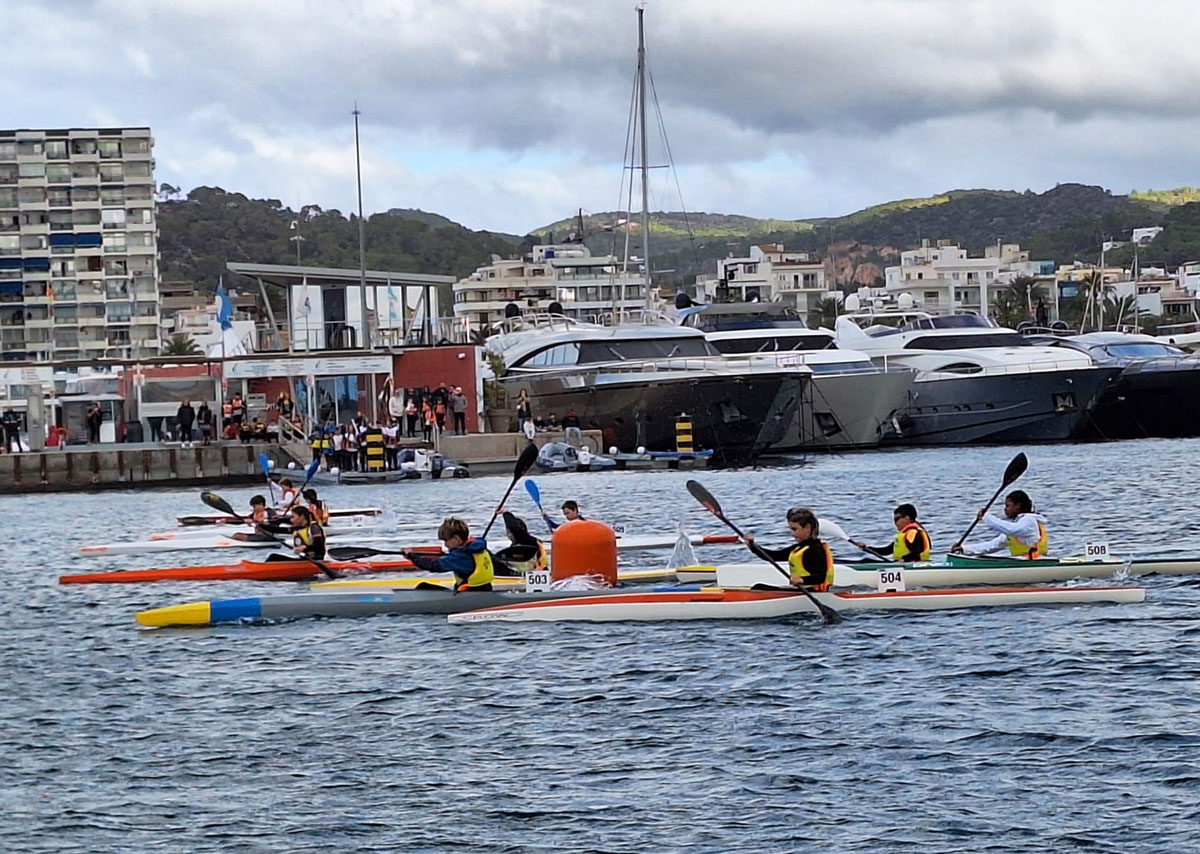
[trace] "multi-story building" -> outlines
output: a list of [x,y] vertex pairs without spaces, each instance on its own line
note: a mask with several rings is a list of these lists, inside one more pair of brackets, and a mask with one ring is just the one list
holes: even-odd
[[901,252],[901,265],[887,267],[885,271],[885,291],[890,298],[909,293],[916,305],[929,312],[972,311],[987,315],[997,295],[1019,277],[1036,278],[1036,293],[1044,300],[1051,318],[1057,317],[1058,294],[1054,274],[1054,262],[1031,260],[1029,251],[1022,251],[1018,244],[999,244],[987,247],[982,257],[967,257],[967,251],[947,241],[939,241],[934,246],[925,238],[919,248]]
[[160,351],[157,240],[151,134],[149,128],[110,128],[104,129],[0,130],[0,358],[5,361],[134,357],[156,354]]
[[819,309],[822,300],[839,295],[828,287],[823,263],[804,251],[787,251],[782,244],[767,244],[760,246],[752,246],[748,257],[730,257],[717,260],[717,276],[705,275],[697,278],[698,298],[702,301],[726,300],[745,303],[754,299],[784,302],[803,312]]
[[644,308],[644,277],[639,265],[623,271],[621,262],[613,255],[595,256],[583,244],[535,245],[531,252],[518,259],[503,259],[493,255],[491,264],[477,268],[472,274],[453,285],[455,316],[473,329],[487,331],[504,319],[506,306],[513,303],[523,312],[545,313],[552,302],[560,303],[564,315],[589,322],[602,322],[615,312],[630,311]]

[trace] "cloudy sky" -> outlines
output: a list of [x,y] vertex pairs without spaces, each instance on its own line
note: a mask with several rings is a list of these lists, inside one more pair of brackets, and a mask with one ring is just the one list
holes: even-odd
[[[0,76],[0,128],[151,125],[156,139],[157,179],[181,186],[214,185],[256,196],[351,210],[355,204],[352,107],[361,108],[365,208],[413,207],[441,213],[470,227],[522,233],[574,212],[619,209],[637,36],[634,0],[163,0],[154,3],[123,0],[0,0],[6,72]],[[651,206],[780,218],[838,215],[882,201],[968,186],[1041,191],[1067,180],[1104,185],[1115,191],[1200,184],[1195,155],[1200,123],[1200,5],[1192,0],[1036,0],[648,0],[646,16],[649,63],[679,181],[656,169]],[[666,161],[653,117],[651,164]]]

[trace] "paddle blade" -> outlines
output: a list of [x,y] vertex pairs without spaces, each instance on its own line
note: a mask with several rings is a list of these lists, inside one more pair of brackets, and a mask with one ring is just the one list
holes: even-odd
[[1006,468],[1003,480],[1004,488],[1011,484],[1021,476],[1028,469],[1028,459],[1023,451],[1013,458]]
[[697,481],[693,480],[689,480],[686,484],[687,489],[691,495],[711,513],[719,517],[723,517],[722,509],[719,503],[706,488]]
[[233,509],[231,505],[217,494],[212,492],[201,492],[201,498],[202,502],[214,509],[233,516],[240,516]]
[[313,460],[306,469],[305,474],[305,486],[311,480],[319,468],[320,464],[320,458],[318,458]]
[[524,475],[532,466],[535,463],[538,456],[538,448],[534,443],[530,442],[526,446],[519,457],[514,468],[514,481]]
[[824,518],[818,519],[819,534],[821,538],[830,538],[850,542],[850,537],[838,523],[830,519]]
[[335,560],[355,560],[382,554],[387,554],[392,553],[381,550],[365,547],[335,547],[328,549],[327,554]]
[[266,453],[260,453],[258,456],[258,460],[260,464],[260,467],[266,477],[269,479],[271,470],[270,461]]
[[531,499],[540,510],[541,508],[541,501],[540,490],[536,483],[532,480],[527,479],[525,482],[525,488]]

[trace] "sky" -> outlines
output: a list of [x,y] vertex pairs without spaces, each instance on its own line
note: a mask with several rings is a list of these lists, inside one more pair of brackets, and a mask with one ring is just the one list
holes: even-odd
[[[637,18],[633,0],[65,0],[0,0],[6,71],[0,75],[0,128],[151,126],[155,137],[156,179],[187,189],[204,184],[297,206],[356,209],[353,107],[359,107],[365,211],[418,207],[474,228],[522,234],[575,213],[627,207],[626,142],[637,56]],[[1043,191],[1063,181],[1098,184],[1114,191],[1200,185],[1195,159],[1200,118],[1200,5],[1192,0],[1036,0],[646,0],[647,61],[653,83],[648,158],[652,171],[650,207],[785,219],[842,215],[875,203],[974,187]]]

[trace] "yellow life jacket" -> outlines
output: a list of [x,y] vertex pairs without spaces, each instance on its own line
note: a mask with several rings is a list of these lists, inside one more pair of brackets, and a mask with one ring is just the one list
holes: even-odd
[[894,543],[893,554],[894,560],[901,561],[911,550],[905,535],[909,531],[915,529],[919,531],[924,538],[925,547],[920,554],[920,561],[928,561],[931,557],[931,539],[925,529],[919,523],[913,522],[897,532]]
[[[812,577],[811,573],[804,567],[803,558],[810,545],[804,545],[796,548],[789,554],[788,560],[790,575],[794,578],[808,579]],[[820,545],[823,551],[826,568],[824,579],[818,584],[804,584],[811,589],[821,591],[828,589],[833,578],[834,572],[833,560],[828,545],[822,542]]]
[[494,566],[490,552],[485,550],[472,555],[474,562],[474,569],[465,582],[459,586],[459,590],[490,585],[494,580]]
[[293,542],[296,547],[302,547],[305,556],[320,559],[325,555],[315,553],[314,544],[315,537],[313,529],[315,528],[320,531],[321,527],[319,523],[315,522],[307,526],[297,529],[293,531]]
[[312,438],[310,445],[311,449],[315,450],[319,450],[322,444],[322,441],[320,437]]
[[539,540],[537,540],[538,550],[536,554],[527,560],[521,561],[508,561],[510,566],[522,573],[532,571],[545,570],[548,566],[548,557],[544,544]]
[[1032,547],[1022,542],[1013,535],[1006,538],[1011,555],[1027,557],[1032,560],[1047,554],[1047,533],[1044,525],[1039,520],[1038,527],[1040,536],[1038,542]]

